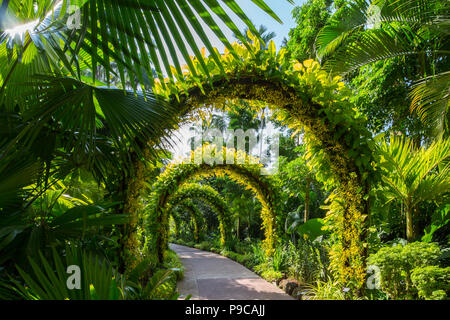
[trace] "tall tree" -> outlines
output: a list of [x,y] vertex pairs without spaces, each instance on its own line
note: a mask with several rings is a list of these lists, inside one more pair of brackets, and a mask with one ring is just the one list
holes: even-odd
[[297,26],[289,31],[289,40],[287,41],[286,46],[294,58],[300,61],[317,57],[316,56],[315,49],[315,43],[316,37],[319,32],[326,24],[331,15],[331,12],[334,0],[308,0],[301,5],[294,8],[292,14]]
[[360,0],[349,3],[336,12],[319,34],[316,41],[316,51],[325,68],[336,74],[347,74],[352,71],[375,61],[390,59],[401,56],[416,56],[416,73],[423,79],[413,85],[411,110],[417,113],[427,126],[433,129],[438,136],[448,132],[450,79],[450,64],[448,56],[450,45],[448,30],[448,12],[450,12],[450,5],[449,1],[431,0]]

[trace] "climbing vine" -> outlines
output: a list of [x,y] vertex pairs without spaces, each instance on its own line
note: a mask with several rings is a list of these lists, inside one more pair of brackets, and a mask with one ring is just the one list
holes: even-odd
[[[263,244],[267,255],[271,255],[274,251],[277,240],[276,227],[276,223],[278,196],[270,177],[261,175],[262,165],[255,163],[253,159],[244,152],[240,150],[236,151],[233,149],[222,148],[224,158],[231,152],[234,156],[234,164],[217,164],[209,165],[204,163],[196,164],[192,162],[195,152],[203,152],[212,146],[206,145],[192,152],[191,157],[184,162],[175,162],[167,166],[166,170],[159,176],[153,185],[146,211],[145,224],[144,228],[146,232],[144,250],[156,251],[161,262],[168,244],[168,236],[169,216],[167,208],[171,198],[184,183],[190,180],[202,177],[217,176],[228,176],[233,180],[251,190],[257,199],[261,202],[262,206],[261,216],[263,223],[262,227],[265,233],[265,237]],[[246,159],[240,162],[239,159]]]
[[230,217],[231,215],[224,199],[215,189],[207,185],[203,185],[196,183],[186,183],[180,187],[180,189],[169,199],[168,211],[171,212],[171,208],[189,199],[197,199],[201,200],[210,206],[214,210],[218,217],[219,223],[219,228],[221,236],[221,242],[224,246],[230,232]]
[[178,202],[173,206],[169,209],[169,213],[174,219],[179,220],[178,217],[181,211],[186,210],[189,212],[194,228],[194,239],[197,244],[200,238],[201,226],[205,223],[201,212],[191,199],[186,198]]
[[[168,80],[163,83],[157,81],[154,91],[179,107],[181,116],[208,106],[220,107],[225,106],[228,101],[247,100],[263,102],[270,105],[274,115],[292,128],[304,130],[304,139],[307,145],[309,165],[314,166],[317,178],[335,191],[329,200],[328,220],[339,241],[332,250],[333,264],[337,267],[342,281],[356,288],[362,287],[365,277],[365,262],[367,245],[365,241],[365,225],[369,211],[369,199],[370,185],[378,179],[373,167],[375,162],[373,150],[375,146],[365,125],[367,119],[349,101],[349,92],[340,77],[332,77],[320,67],[319,63],[311,59],[301,62],[288,58],[285,48],[278,51],[272,41],[266,50],[262,49],[257,38],[249,34],[253,44],[247,46],[236,43],[232,45],[233,51],[226,50],[220,57],[223,69],[219,68],[212,59],[205,59],[208,72],[199,72],[194,75],[186,69],[182,74],[175,72],[175,76],[178,81],[174,83]],[[194,58],[191,62],[194,67],[200,70],[199,61]]]
[[[249,34],[253,41],[251,45],[232,44],[233,49],[220,56],[223,68],[219,68],[211,58],[204,58],[209,72],[198,72],[194,75],[186,69],[181,74],[173,70],[177,81],[155,82],[154,92],[178,108],[180,121],[185,120],[194,111],[210,107],[222,108],[230,101],[248,100],[267,103],[276,117],[290,127],[298,130],[303,129],[307,150],[308,165],[313,166],[318,180],[334,191],[329,199],[327,219],[337,241],[331,252],[332,264],[339,273],[342,282],[356,289],[363,287],[365,276],[365,262],[367,254],[366,223],[370,208],[369,201],[370,186],[379,178],[375,170],[374,143],[365,125],[367,119],[349,101],[349,92],[340,77],[332,77],[321,68],[318,62],[311,60],[300,62],[289,58],[284,49],[277,51],[272,41],[266,50],[261,49],[258,39]],[[168,224],[168,216],[164,209],[170,194],[174,193],[183,182],[197,175],[224,174],[236,177],[241,173],[249,173],[251,178],[244,181],[255,193],[262,204],[263,227],[266,235],[265,244],[267,253],[272,253],[276,240],[276,233],[274,192],[269,183],[264,182],[258,170],[253,171],[241,166],[194,164],[170,165],[154,185],[144,224],[145,240],[144,249],[155,249],[161,259],[167,242],[165,229]],[[199,70],[199,62],[194,58],[191,65]]]

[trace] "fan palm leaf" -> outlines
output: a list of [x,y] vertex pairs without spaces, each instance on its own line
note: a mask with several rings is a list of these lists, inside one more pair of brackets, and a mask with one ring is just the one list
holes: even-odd
[[[2,47],[2,57],[10,56],[10,63],[2,65],[0,85],[4,89],[8,81],[15,80],[11,77],[22,66],[21,57],[30,49],[28,60],[35,59],[32,68],[42,67],[40,71],[55,71],[59,68],[65,68],[72,76],[79,75],[83,65],[93,71],[91,76],[95,82],[97,66],[102,66],[106,73],[106,81],[113,70],[112,63],[116,63],[122,85],[125,86],[127,73],[131,82],[131,87],[136,88],[134,77],[136,75],[140,83],[144,82],[142,69],[151,75],[153,66],[163,84],[165,71],[172,79],[171,64],[181,73],[180,57],[187,61],[190,71],[194,74],[199,71],[190,63],[190,51],[196,56],[204,72],[208,73],[199,45],[203,43],[220,67],[220,61],[205,31],[209,31],[216,35],[231,52],[234,52],[218,23],[220,21],[246,43],[245,38],[225,10],[233,12],[256,35],[256,29],[236,1],[231,0],[220,3],[216,0],[178,0],[174,1],[152,0],[90,0],[70,1],[66,0],[54,1],[46,0],[28,1],[10,0],[2,2],[6,8],[5,15],[21,21],[23,25],[8,27],[8,19],[4,19],[0,26],[0,43]],[[252,0],[253,3],[277,20],[282,22],[263,0]],[[67,23],[74,14],[79,15],[80,25],[71,29]],[[68,11],[69,5],[76,5],[79,10],[74,12]],[[75,75],[72,67],[72,62],[78,70]],[[38,48],[41,56],[36,58]],[[211,12],[216,15],[217,19],[213,18]],[[34,3],[37,10],[32,10]],[[195,39],[194,35],[198,36],[199,40]]]

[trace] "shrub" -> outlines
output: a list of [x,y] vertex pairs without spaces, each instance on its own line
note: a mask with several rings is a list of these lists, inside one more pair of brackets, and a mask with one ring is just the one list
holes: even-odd
[[423,299],[430,300],[445,300],[450,289],[450,267],[445,268],[441,268],[437,266],[427,266],[425,267],[420,267],[413,269],[411,274],[411,278],[413,285],[417,288],[419,297]]
[[282,272],[271,269],[266,269],[261,273],[261,277],[262,277],[268,281],[271,282],[276,281],[283,278]]
[[287,247],[287,254],[288,258],[287,262],[289,275],[304,282],[314,282],[318,280],[326,280],[329,275],[328,269],[329,263],[328,252],[322,243],[319,241],[300,240],[296,246],[290,241]]
[[308,289],[306,299],[311,300],[343,300],[347,299],[345,289],[339,281],[334,281],[330,278],[328,278],[327,281],[318,280],[313,284],[307,285]]
[[276,271],[281,272],[286,270],[287,260],[287,255],[285,250],[284,247],[278,247],[275,251],[273,255],[270,259],[272,268]]
[[165,260],[163,264],[165,268],[173,270],[176,277],[175,281],[176,280],[181,280],[184,276],[184,267],[180,260],[178,256],[174,251],[170,249],[166,251]]
[[236,251],[236,246],[238,245],[239,241],[239,239],[235,238],[229,238],[225,243],[225,248],[229,251]]
[[211,247],[211,245],[208,241],[204,241],[199,244],[198,243],[198,247],[196,246],[198,249],[205,251],[210,251]]
[[194,245],[194,247],[200,250],[206,251],[210,251],[211,247],[211,244],[207,241],[202,241],[201,243],[197,244]]
[[248,254],[240,255],[239,258],[238,262],[245,266],[249,268],[252,268],[254,266],[252,257],[251,253],[246,253]]
[[381,289],[392,299],[411,299],[417,297],[417,290],[413,285],[411,278],[412,269],[419,267],[423,267],[434,264],[440,256],[440,250],[436,243],[429,243],[415,242],[404,245],[399,244],[392,247],[383,247],[376,253],[370,256],[368,260],[369,265],[377,265],[380,269],[380,273]]
[[256,244],[252,244],[251,247],[252,253],[251,258],[252,256],[252,262],[251,260],[252,265],[258,265],[264,263],[266,258],[265,253],[263,248],[262,248],[260,243]]

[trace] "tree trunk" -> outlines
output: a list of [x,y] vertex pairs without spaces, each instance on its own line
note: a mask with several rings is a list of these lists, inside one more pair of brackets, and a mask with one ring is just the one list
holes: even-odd
[[[145,186],[145,172],[146,166],[145,162],[138,158],[137,153],[132,153],[133,171],[130,176],[126,179],[125,194],[125,199],[123,209],[123,213],[131,215],[129,223],[121,226],[121,239],[119,239],[119,243],[121,252],[119,257],[120,265],[119,269],[123,272],[133,269],[138,263],[140,259],[139,253],[140,247],[140,242],[137,236],[138,222],[139,214],[142,209],[142,204],[140,200],[141,193]],[[143,148],[144,157],[148,157],[149,153],[147,148]]]
[[238,217],[237,220],[237,237],[238,241],[240,239],[240,235],[239,231],[240,227],[240,217]]
[[193,216],[194,230],[194,234],[195,242],[198,243],[199,243],[199,224],[197,218],[198,217]]
[[414,230],[414,225],[413,220],[414,210],[413,206],[409,203],[407,203],[406,206],[406,232],[407,240],[408,242],[412,242],[415,240],[416,236]]
[[306,177],[305,196],[305,203],[304,218],[304,222],[306,223],[308,221],[310,213],[310,188],[311,178],[309,172]]

